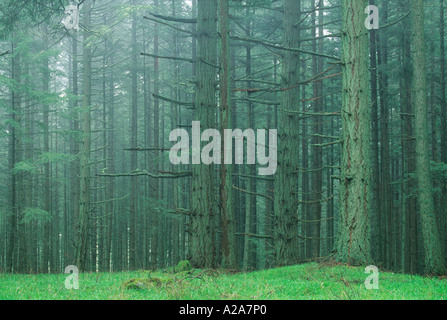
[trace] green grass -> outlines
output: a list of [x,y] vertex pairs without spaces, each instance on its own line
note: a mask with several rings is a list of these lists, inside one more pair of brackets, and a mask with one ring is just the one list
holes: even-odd
[[[331,266],[312,263],[302,265],[279,268],[249,273],[230,274],[223,271],[207,271],[195,270],[176,274],[166,271],[151,272],[147,271],[108,273],[80,273],[79,278],[79,290],[69,290],[64,287],[67,274],[23,275],[0,274],[0,299],[5,300],[60,300],[111,300],[158,299],[169,300],[173,299],[190,300],[226,300],[264,300],[275,299],[286,300],[350,300],[411,300],[422,299],[427,300],[438,299],[442,300],[447,298],[447,280],[443,279],[379,272],[379,290],[366,290],[364,283],[366,278],[365,269],[339,265]],[[123,283],[135,278],[147,285],[142,288],[126,289]]]

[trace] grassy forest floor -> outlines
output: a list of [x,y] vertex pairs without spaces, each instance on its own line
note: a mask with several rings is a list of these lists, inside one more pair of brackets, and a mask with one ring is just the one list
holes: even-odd
[[365,274],[365,269],[346,266],[310,263],[306,264],[247,273],[232,273],[216,270],[194,270],[175,273],[171,270],[106,273],[80,273],[79,278],[79,289],[67,290],[64,284],[68,274],[20,275],[0,274],[0,299],[5,300],[62,300],[131,300],[135,299],[164,300],[178,299],[183,300],[240,300],[268,300],[272,299],[289,300],[322,300],[326,299],[335,300],[380,300],[447,299],[447,279],[379,272],[379,290],[367,290],[364,283],[369,274]]

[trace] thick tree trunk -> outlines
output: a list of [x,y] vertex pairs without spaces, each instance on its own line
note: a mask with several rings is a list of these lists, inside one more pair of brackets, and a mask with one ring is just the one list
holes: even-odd
[[[282,111],[278,129],[278,136],[277,171],[275,177],[275,194],[274,198],[275,218],[274,232],[276,265],[292,265],[299,263],[299,246],[297,213],[298,207],[298,178],[296,173],[299,161],[299,124],[295,116]],[[298,48],[300,43],[300,33],[299,24],[301,13],[301,0],[284,0],[284,37],[283,42],[285,47]],[[284,54],[283,65],[282,88],[288,88],[300,82],[300,53],[287,51]],[[283,91],[281,97],[281,105],[283,109],[298,110],[300,106],[300,88],[298,87]]]
[[417,193],[425,253],[425,272],[429,274],[439,274],[444,272],[444,262],[440,242],[440,238],[434,208],[433,188],[431,179],[428,128],[427,103],[426,67],[425,52],[424,29],[424,15],[423,0],[414,0],[412,3],[412,14],[413,32],[412,43],[413,65],[413,100],[415,120],[416,156],[416,173],[418,184]]
[[[197,29],[197,57],[196,98],[194,112],[194,121],[200,121],[201,128],[215,128],[214,114],[216,106],[216,97],[215,86],[216,82],[217,32],[217,0],[198,0],[198,6]],[[194,267],[215,267],[215,216],[214,171],[214,165],[206,165],[201,163],[200,158],[200,150],[192,149],[192,158],[197,157],[201,164],[192,164],[192,204],[191,227],[191,262]]]
[[368,78],[364,75],[368,75],[368,34],[364,27],[364,10],[368,3],[364,0],[342,0],[343,16],[342,20],[343,26],[342,33],[343,59],[343,95],[342,114],[343,139],[341,169],[340,194],[340,219],[339,224],[340,232],[338,240],[337,253],[338,261],[355,265],[371,264],[370,245],[370,224],[372,195],[371,182],[371,162],[370,139],[371,135],[370,122],[371,118],[369,101]]

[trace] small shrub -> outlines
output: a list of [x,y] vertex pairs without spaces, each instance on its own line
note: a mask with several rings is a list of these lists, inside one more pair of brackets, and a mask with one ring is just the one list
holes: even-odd
[[174,272],[178,273],[179,272],[189,271],[193,268],[188,260],[183,260],[178,263],[178,265],[174,268]]

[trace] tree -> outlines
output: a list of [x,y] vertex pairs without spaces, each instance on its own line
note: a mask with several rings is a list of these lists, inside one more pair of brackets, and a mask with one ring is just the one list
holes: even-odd
[[80,202],[76,233],[77,233],[75,257],[75,264],[80,271],[86,269],[86,263],[88,244],[88,231],[90,211],[90,173],[91,117],[91,81],[92,51],[88,41],[88,34],[86,30],[90,30],[91,22],[91,0],[85,0],[84,5],[84,24],[85,28],[83,42],[83,98],[82,102],[83,112],[82,131],[83,133],[82,148],[80,155],[80,195],[79,200]]
[[[222,266],[229,268],[236,268],[236,259],[234,214],[232,184],[232,166],[224,163],[223,158],[225,153],[222,153],[220,179],[220,210],[222,230]],[[221,145],[224,146],[224,130],[230,128],[231,120],[231,103],[230,80],[230,71],[229,16],[228,0],[219,0],[220,33],[221,37],[220,56],[220,65],[221,69],[220,80],[220,94],[221,128]]]
[[425,253],[425,272],[429,274],[440,274],[444,272],[444,263],[435,213],[433,195],[433,190],[430,169],[427,106],[426,69],[424,31],[424,15],[423,0],[414,0],[412,3],[412,20],[413,28],[412,43],[413,65],[413,100],[415,120],[416,158],[416,173],[418,185],[417,190],[419,210],[420,215]]
[[[294,114],[289,113],[285,110],[297,111],[300,106],[300,87],[295,85],[299,83],[300,71],[300,54],[296,51],[284,51],[283,56],[281,88],[289,88],[281,93],[281,104],[282,110],[278,126],[278,134],[277,171],[275,177],[275,191],[274,202],[275,222],[274,229],[276,266],[297,264],[299,260],[299,245],[297,215],[298,201],[296,194],[298,187],[296,169],[299,162],[298,154],[299,126]],[[301,0],[285,0],[283,9],[284,19],[283,27],[284,31],[283,47],[298,48],[300,41],[300,31],[298,22],[301,16]]]
[[368,80],[365,76],[368,72],[368,34],[364,27],[364,12],[367,2],[363,0],[342,0],[343,15],[342,22],[342,45],[343,49],[342,66],[343,71],[342,108],[342,125],[343,129],[340,186],[340,204],[339,235],[337,249],[337,260],[341,262],[356,265],[370,264],[371,260],[370,243],[370,224],[372,195],[371,184],[371,161],[370,140],[371,134],[370,121],[371,117],[369,99]]
[[[196,98],[194,110],[194,120],[200,122],[202,128],[215,128],[214,113],[216,106],[216,90],[217,26],[217,0],[199,0],[197,3],[198,7],[197,22],[197,55]],[[191,263],[196,267],[215,267],[215,261],[215,210],[214,178],[214,166],[201,163],[192,165],[192,188],[191,233]],[[200,162],[200,149],[193,148],[192,152],[193,164],[195,156]]]
[[[440,100],[441,106],[440,110],[441,114],[441,125],[440,123],[441,130],[440,134],[441,138],[441,162],[447,165],[447,112],[446,87],[445,44],[445,16],[444,9],[445,11],[444,0],[440,0],[440,84]],[[447,179],[444,178],[441,186],[440,208],[441,214],[441,224],[444,228],[447,227],[447,219],[445,218],[447,210]],[[444,232],[444,256],[446,259],[447,253],[447,238]]]
[[[137,76],[138,78],[137,69],[137,28],[136,13],[133,9],[131,20],[132,18],[131,45],[132,50],[131,73],[132,80],[131,97],[131,139],[130,144],[131,148],[136,148],[137,144],[138,124],[137,120],[138,116],[138,99]],[[138,202],[138,176],[133,176],[131,183],[131,195],[132,195],[130,211],[131,216],[130,223],[130,260],[129,258],[130,269],[135,269],[136,265],[136,259],[137,251],[136,242]],[[136,170],[138,166],[137,161],[137,153],[132,151],[130,165],[132,170]],[[133,6],[136,3],[132,2]]]

